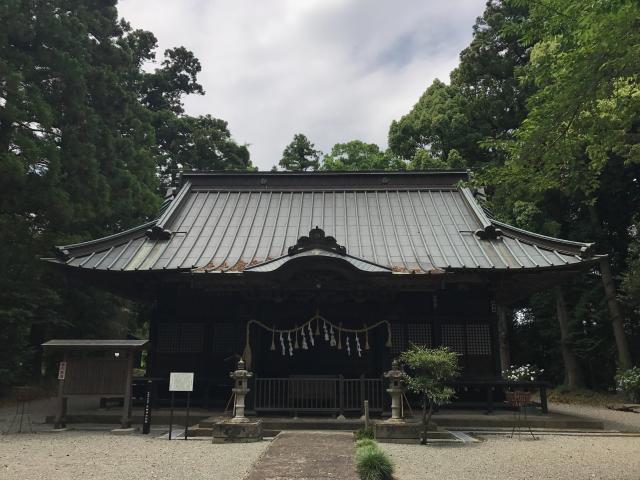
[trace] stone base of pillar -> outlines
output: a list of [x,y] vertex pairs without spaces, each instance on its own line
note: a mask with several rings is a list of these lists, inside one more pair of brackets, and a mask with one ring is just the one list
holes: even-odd
[[263,437],[263,427],[262,420],[254,420],[246,419],[246,422],[234,422],[231,420],[227,420],[216,422],[212,427],[212,443],[244,443],[260,441]]
[[382,421],[385,423],[393,423],[395,424],[406,423],[406,420],[403,418],[395,418],[391,417]]
[[246,417],[234,417],[229,420],[226,421],[229,423],[248,423],[252,422],[252,420]]

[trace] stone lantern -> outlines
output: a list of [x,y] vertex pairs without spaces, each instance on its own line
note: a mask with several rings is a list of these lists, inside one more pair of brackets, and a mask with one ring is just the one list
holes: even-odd
[[384,377],[389,380],[389,386],[386,391],[390,394],[392,402],[391,403],[391,418],[386,421],[392,422],[402,422],[403,420],[401,413],[402,394],[404,393],[404,384],[403,380],[404,374],[397,359],[392,362],[392,369],[384,374]]
[[244,361],[240,359],[237,365],[237,369],[233,372],[230,373],[230,377],[236,382],[232,390],[235,395],[235,416],[229,421],[236,423],[242,423],[249,422],[249,419],[245,417],[245,398],[249,391],[248,384],[248,380],[253,377],[253,373],[246,370]]

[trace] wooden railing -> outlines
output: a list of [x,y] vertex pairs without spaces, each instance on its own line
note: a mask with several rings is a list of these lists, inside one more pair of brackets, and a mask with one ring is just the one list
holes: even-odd
[[294,376],[287,378],[255,378],[253,382],[253,409],[257,412],[303,412],[343,414],[347,412],[362,412],[364,400],[368,400],[370,412],[382,412],[384,403],[384,392],[382,378],[346,378],[342,376],[330,377],[301,377]]

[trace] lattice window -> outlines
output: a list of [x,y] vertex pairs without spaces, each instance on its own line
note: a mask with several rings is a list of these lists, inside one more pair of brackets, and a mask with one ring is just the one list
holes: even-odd
[[416,345],[431,347],[432,345],[431,328],[431,324],[425,323],[414,323],[410,324],[407,324],[407,347],[412,343]]
[[160,323],[158,329],[158,352],[163,353],[201,353],[203,349],[203,342],[204,328],[203,324],[187,323],[182,324],[178,323]]
[[467,324],[467,354],[481,356],[486,356],[491,355],[491,338],[490,329],[488,324]]
[[391,354],[395,356],[408,349],[412,343],[418,345],[432,347],[431,323],[412,323],[408,324],[398,323],[392,323],[391,326],[392,341]]
[[442,326],[442,345],[447,347],[460,354],[465,354],[465,324],[446,324]]
[[214,323],[212,347],[213,352],[218,353],[235,353],[240,349],[241,341],[240,329],[237,323],[223,322],[223,323]]

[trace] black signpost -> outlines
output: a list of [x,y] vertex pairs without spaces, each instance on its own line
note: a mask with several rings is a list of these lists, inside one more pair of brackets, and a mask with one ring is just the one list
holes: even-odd
[[151,418],[151,405],[152,385],[152,381],[148,379],[146,387],[147,386],[146,392],[144,413],[143,420],[143,427],[142,434],[150,434]]
[[170,412],[169,433],[169,440],[173,439],[172,438],[172,426],[173,422],[174,404],[174,396],[175,392],[173,391],[172,390],[171,395]]
[[184,439],[187,440],[188,438],[189,419],[190,403],[190,391],[188,391],[187,394],[186,416],[185,425],[185,434]]

